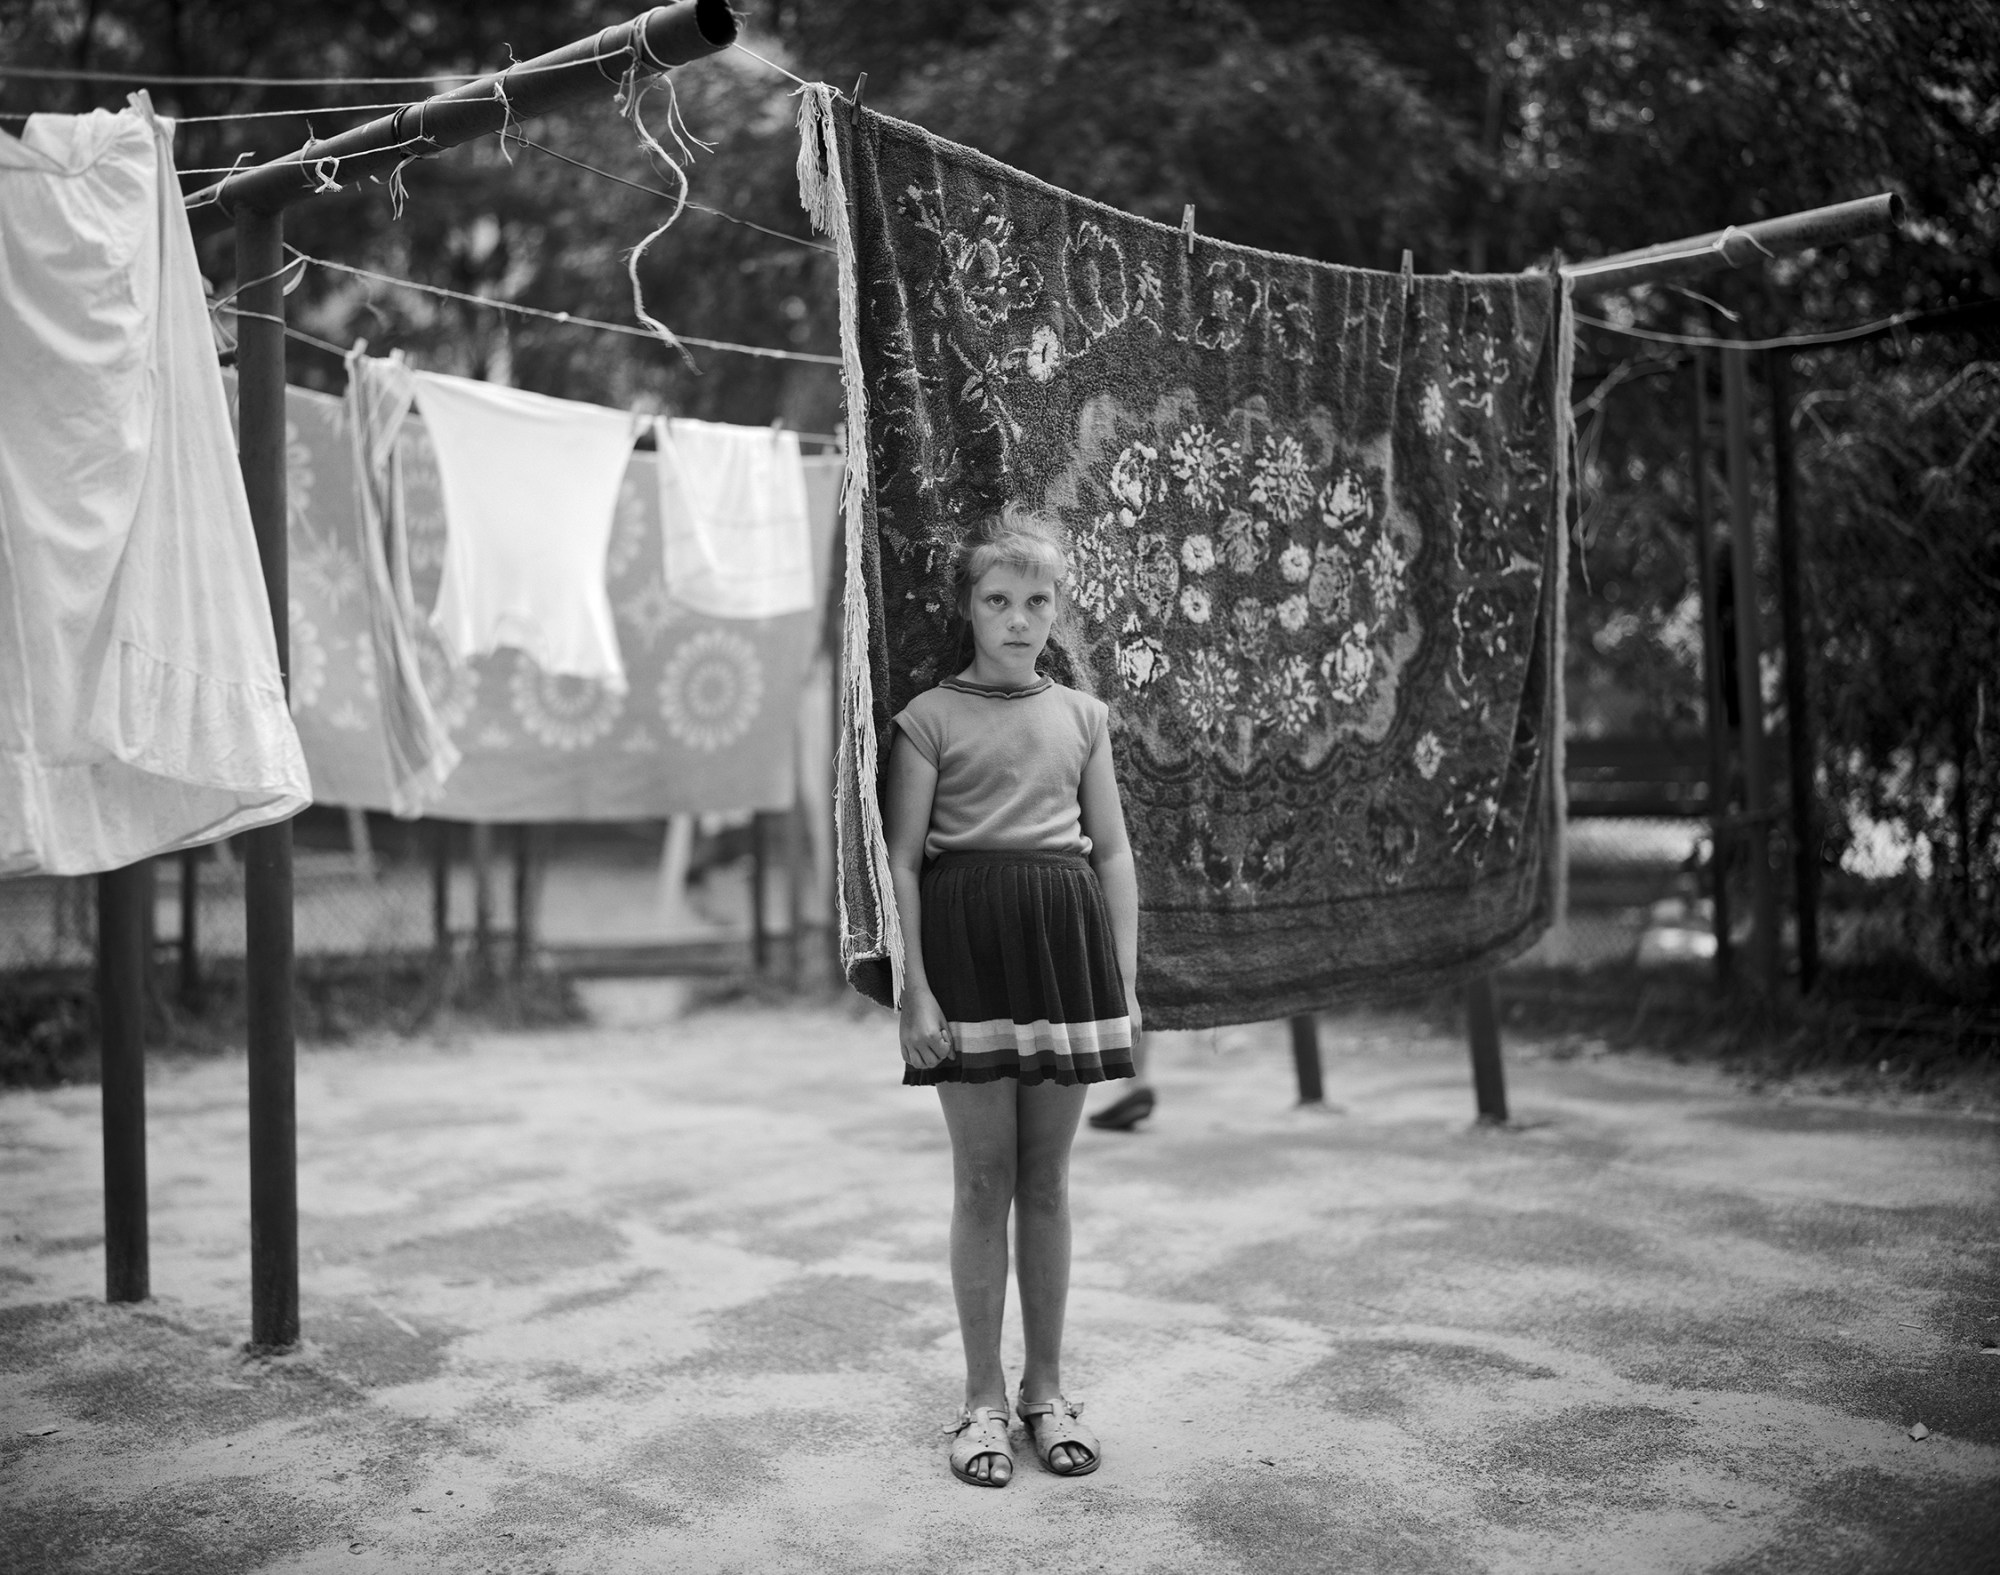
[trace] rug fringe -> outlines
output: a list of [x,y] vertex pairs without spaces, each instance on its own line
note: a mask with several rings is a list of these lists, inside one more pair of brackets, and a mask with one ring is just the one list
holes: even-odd
[[878,796],[879,762],[873,719],[873,692],[863,551],[864,503],[870,489],[868,414],[859,347],[858,261],[835,124],[836,90],[823,82],[800,88],[798,178],[801,202],[813,229],[832,238],[836,254],[842,369],[847,421],[846,465],[841,498],[846,554],[843,606],[842,720],[837,777],[856,781],[859,828],[837,822],[839,868],[851,868],[847,839],[859,833],[864,845],[859,865],[866,871],[879,922],[878,934],[857,936],[843,880],[838,883],[842,963],[851,979],[854,963],[880,956],[889,962],[894,1000],[901,1003],[905,951]]
[[1555,447],[1555,586],[1552,600],[1551,655],[1551,735],[1549,744],[1553,809],[1554,869],[1551,924],[1560,933],[1567,928],[1569,913],[1569,865],[1566,772],[1566,619],[1569,530],[1568,517],[1575,457],[1575,420],[1570,398],[1575,359],[1574,281],[1564,275],[1559,262],[1553,267],[1557,334],[1553,420]]

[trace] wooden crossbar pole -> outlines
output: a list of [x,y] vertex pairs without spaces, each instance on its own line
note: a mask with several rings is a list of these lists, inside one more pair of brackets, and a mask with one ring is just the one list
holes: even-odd
[[1902,198],[1892,192],[1653,245],[1563,267],[1562,274],[1580,294],[1597,294],[1728,267],[1745,267],[1758,259],[1892,231],[1902,224],[1905,210]]
[[387,179],[405,159],[429,156],[503,130],[505,126],[607,90],[635,66],[642,75],[664,71],[727,48],[735,41],[739,26],[727,0],[678,0],[582,39],[308,145],[299,152],[231,175],[188,196],[189,220],[197,240],[224,228],[241,212],[275,213],[316,193],[366,178]]

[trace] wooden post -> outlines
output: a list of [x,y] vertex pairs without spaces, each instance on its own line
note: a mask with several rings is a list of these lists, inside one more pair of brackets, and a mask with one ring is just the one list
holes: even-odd
[[491,823],[476,820],[471,827],[471,855],[474,892],[474,938],[473,947],[475,976],[483,981],[493,977],[493,900],[492,881],[493,839]]
[[202,986],[199,956],[199,920],[201,849],[191,848],[182,850],[178,857],[179,893],[178,997],[183,1009],[198,1013],[202,1004]]
[[1706,461],[1708,413],[1707,358],[1697,349],[1691,359],[1692,415],[1690,458],[1694,516],[1693,533],[1701,601],[1706,728],[1709,762],[1709,815],[1712,853],[1710,882],[1717,988],[1726,992],[1732,982],[1733,958],[1728,880],[1733,840],[1727,828],[1730,800],[1730,756],[1719,600],[1715,569],[1713,518]]
[[[244,832],[249,1107],[252,1345],[264,1349],[289,1349],[299,1338],[296,1176],[296,1097],[292,830],[286,822]],[[273,619],[279,664],[289,694],[284,297],[278,275],[284,265],[282,216],[243,210],[236,215],[236,257],[240,294],[238,373],[240,461]]]
[[1770,797],[1765,765],[1761,677],[1762,648],[1758,599],[1755,518],[1752,504],[1748,424],[1747,351],[1733,348],[1721,351],[1733,554],[1733,577],[1741,755],[1745,793],[1745,847],[1752,906],[1751,968],[1758,989],[1775,996],[1779,980],[1777,913],[1770,866]]
[[765,881],[767,862],[767,818],[762,811],[753,811],[750,828],[752,849],[751,868],[751,920],[753,969],[760,974],[765,971],[767,960]]
[[514,887],[513,893],[514,921],[513,970],[517,978],[526,976],[533,964],[536,941],[536,911],[538,890],[535,827],[522,822],[515,827]]
[[150,1294],[144,1067],[144,983],[147,965],[142,907],[151,900],[150,864],[143,862],[99,875],[96,883],[98,915],[97,993],[99,1006],[105,1231],[106,1299],[114,1303],[146,1300]]
[[433,945],[436,963],[441,968],[449,964],[452,953],[451,914],[451,878],[452,830],[450,821],[436,820],[431,822],[431,850]]
[[1322,1068],[1316,1016],[1312,1014],[1299,1014],[1288,1019],[1299,1094],[1299,1105],[1320,1105],[1324,1103]]
[[1495,1124],[1506,1124],[1508,1113],[1493,976],[1486,974],[1473,979],[1465,988],[1468,1028],[1477,1113],[1479,1121]]
[[1792,423],[1791,350],[1779,348],[1765,352],[1772,408],[1776,543],[1779,584],[1789,771],[1789,804],[1795,888],[1798,965],[1801,991],[1809,993],[1815,986],[1819,962],[1817,915],[1819,880],[1819,839],[1814,762],[1815,750],[1797,512],[1797,469]]

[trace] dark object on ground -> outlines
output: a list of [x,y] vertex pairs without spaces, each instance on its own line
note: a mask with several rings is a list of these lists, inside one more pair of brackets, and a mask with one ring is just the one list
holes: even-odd
[[1089,1125],[1100,1130],[1131,1131],[1143,1120],[1152,1114],[1156,1103],[1156,1096],[1150,1087],[1141,1086],[1134,1088],[1112,1104],[1088,1118]]

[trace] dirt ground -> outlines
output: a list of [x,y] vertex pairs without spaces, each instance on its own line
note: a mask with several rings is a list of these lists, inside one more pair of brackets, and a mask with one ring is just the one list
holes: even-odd
[[9,1575],[48,1571],[1359,1571],[1972,1571],[2000,1569],[2000,1125],[1989,1117],[1740,1088],[1712,1070],[1632,1055],[1560,1058],[1518,1038],[1508,1045],[1514,1127],[1475,1127],[1462,1041],[1402,1015],[1328,1017],[1323,1028],[1330,1110],[1296,1110],[1283,1026],[1158,1037],[1159,1115],[1136,1135],[1082,1134],[1067,1377],[1106,1449],[1099,1474],[1064,1482],[1023,1461],[1003,1493],[953,1483],[938,1428],[955,1408],[961,1371],[945,1259],[950,1155],[932,1095],[901,1088],[887,1015],[842,1006],[681,1008],[673,985],[595,986],[591,1029],[305,1049],[298,1082],[304,1347],[283,1359],[250,1358],[243,1061],[162,1063],[150,1078],[153,1302],[104,1306],[96,1089],[0,1094],[0,1543]]

